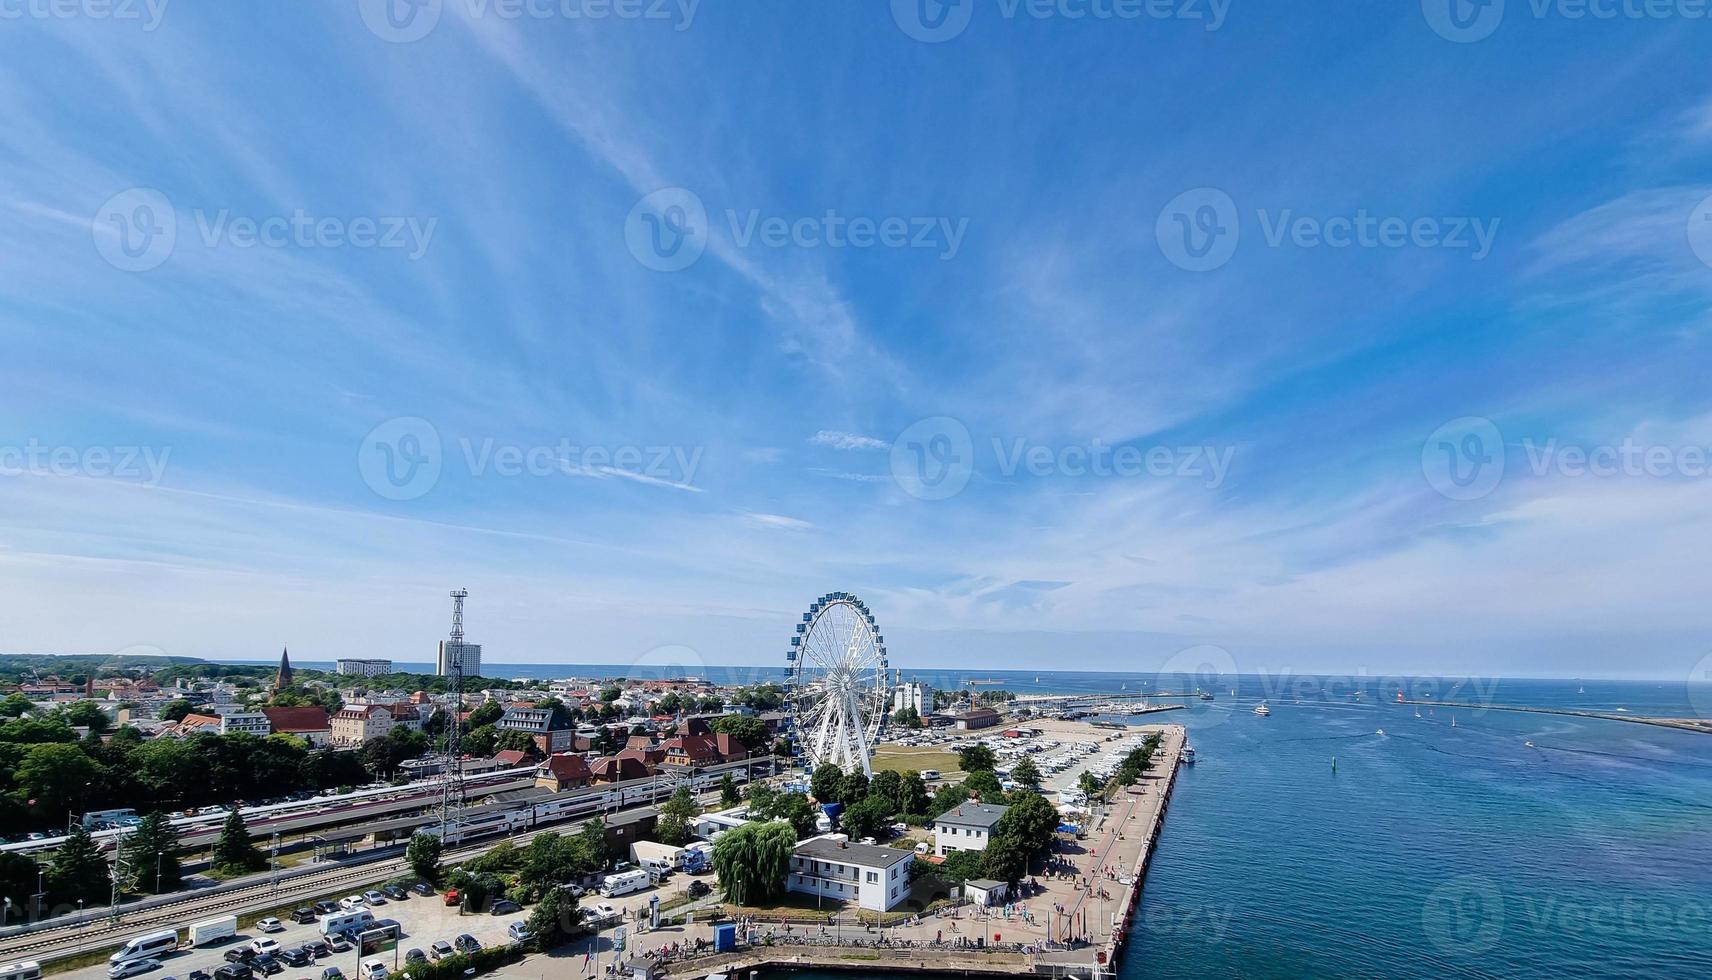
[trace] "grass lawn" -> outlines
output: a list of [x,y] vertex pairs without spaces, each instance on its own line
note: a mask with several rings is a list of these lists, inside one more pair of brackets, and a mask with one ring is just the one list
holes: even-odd
[[932,748],[922,748],[881,745],[876,750],[872,763],[874,770],[910,771],[939,770],[944,777],[959,771],[959,758],[957,754]]
[[777,922],[782,919],[793,922],[826,923],[831,915],[843,909],[846,903],[799,893],[788,892],[769,904],[757,906],[746,906],[724,905],[721,910],[726,917],[752,916],[764,922]]

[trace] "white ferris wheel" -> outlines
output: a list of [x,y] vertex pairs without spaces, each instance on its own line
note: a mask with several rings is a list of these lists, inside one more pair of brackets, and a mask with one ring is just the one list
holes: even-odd
[[872,775],[871,752],[886,717],[888,696],[886,651],[883,638],[869,608],[853,594],[840,592],[820,596],[798,622],[787,657],[787,696],[796,746],[810,768],[831,762],[848,771],[859,768],[865,775]]

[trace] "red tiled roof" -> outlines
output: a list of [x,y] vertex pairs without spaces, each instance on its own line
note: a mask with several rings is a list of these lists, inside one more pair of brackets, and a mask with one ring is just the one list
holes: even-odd
[[494,754],[493,761],[507,767],[515,767],[527,758],[528,753],[521,750],[505,750]]
[[550,776],[560,782],[586,782],[593,774],[587,762],[580,756],[568,753],[560,753],[549,757],[538,770],[538,776]]

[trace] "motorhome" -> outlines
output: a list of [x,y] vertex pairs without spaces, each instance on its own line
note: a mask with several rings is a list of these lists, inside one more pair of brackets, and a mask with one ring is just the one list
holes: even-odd
[[43,974],[39,963],[35,961],[24,961],[0,965],[0,980],[42,980]]
[[162,930],[134,937],[125,943],[109,957],[109,963],[119,963],[134,960],[160,957],[177,949],[179,942],[177,930]]
[[684,869],[686,848],[652,841],[636,841],[631,844],[631,858],[640,869],[658,872],[667,872]]
[[598,890],[602,897],[610,898],[622,896],[646,889],[651,885],[649,871],[639,869],[610,875],[603,880]]
[[342,912],[320,916],[318,920],[321,934],[327,935],[365,929],[374,923],[373,913],[363,908],[362,910]]

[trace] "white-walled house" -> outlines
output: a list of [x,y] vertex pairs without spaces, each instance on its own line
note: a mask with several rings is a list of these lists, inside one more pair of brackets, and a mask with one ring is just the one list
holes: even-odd
[[789,891],[853,903],[861,908],[880,912],[889,911],[910,895],[909,869],[915,857],[914,851],[848,842],[846,835],[832,834],[810,838],[797,844],[790,861],[786,884]]
[[935,855],[942,857],[951,852],[966,850],[984,850],[991,837],[993,828],[1006,811],[1008,807],[972,802],[966,802],[941,815],[934,821]]

